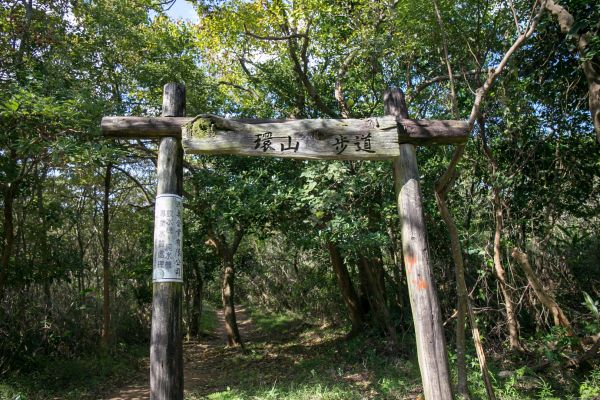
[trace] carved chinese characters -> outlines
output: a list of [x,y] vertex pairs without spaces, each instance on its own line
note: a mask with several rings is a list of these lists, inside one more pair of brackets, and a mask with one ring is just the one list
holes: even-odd
[[[259,134],[255,134],[255,139],[253,143],[253,149],[263,153],[271,152],[282,153],[290,151],[296,154],[301,146],[301,141],[292,139],[292,136],[273,136],[273,132],[267,132]],[[372,153],[376,153],[371,146],[371,132],[361,134],[340,134],[330,139],[330,146],[324,148],[324,152],[330,152],[334,150],[336,155],[340,155],[348,149],[348,144],[352,145],[348,151]],[[311,147],[306,143],[302,142],[302,148]],[[313,134],[313,138],[309,141],[314,143],[315,139]]]
[[[260,149],[264,152],[267,152],[268,150],[285,152],[283,151],[290,151],[297,152],[301,142],[295,141],[293,145],[291,136],[281,137],[274,137],[272,132],[266,132],[264,133],[255,135],[256,139],[254,141],[254,149]],[[275,148],[278,144],[280,147]]]

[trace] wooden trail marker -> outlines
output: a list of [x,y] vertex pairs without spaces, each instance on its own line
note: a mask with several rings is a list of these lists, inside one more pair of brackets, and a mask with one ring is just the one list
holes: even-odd
[[[162,131],[159,125],[136,137],[143,138],[160,137],[157,167],[158,182],[155,209],[154,251],[153,258],[153,287],[150,359],[150,400],[183,400],[183,365],[182,322],[182,284],[183,280],[182,261],[182,225],[181,214],[183,186],[183,150],[181,144],[181,134],[177,131]],[[161,121],[168,126],[172,126],[172,120],[179,121],[185,114],[185,86],[174,83],[164,85],[162,118],[150,119]],[[104,130],[104,122],[114,117],[103,118],[102,129],[104,136],[115,137]]]
[[[183,356],[182,333],[182,294],[181,213],[181,196],[183,192],[183,152],[180,139],[176,137],[163,137],[160,141],[157,166],[158,172],[158,181],[155,220],[152,315],[150,359],[150,400],[183,400]],[[174,83],[164,85],[162,117],[182,117],[185,113],[185,87]],[[167,233],[161,232],[162,227]]]
[[[467,124],[461,121],[398,119],[394,116],[364,119],[316,119],[294,120],[245,120],[227,119],[211,115],[205,115],[194,118],[107,117],[102,119],[102,130],[105,136],[129,138],[150,137],[161,137],[165,135],[178,135],[182,131],[182,142],[186,153],[261,156],[308,159],[369,160],[384,160],[399,156],[399,143],[410,143],[419,145],[464,143],[467,139]],[[407,135],[398,136],[398,126],[402,126]]]
[[398,209],[401,223],[403,251],[416,336],[418,358],[426,400],[452,400],[448,363],[439,303],[431,271],[421,197],[415,145],[450,144],[466,143],[468,136],[467,123],[462,121],[412,120],[408,116],[403,93],[398,89],[387,91],[384,98],[386,116],[380,118],[348,119],[265,120],[255,119],[228,119],[206,114],[195,118],[185,118],[185,88],[176,84],[166,84],[164,92],[162,117],[104,117],[101,128],[104,136],[124,138],[160,138],[155,230],[154,279],[150,377],[151,400],[183,399],[183,373],[181,320],[182,298],[182,278],[164,264],[166,260],[161,252],[166,244],[175,246],[181,243],[181,232],[164,233],[161,218],[173,218],[165,225],[181,227],[181,213],[177,211],[182,193],[182,143],[187,153],[243,155],[325,160],[392,160]]
[[[452,400],[452,393],[446,346],[438,297],[430,266],[428,244],[424,219],[415,146],[411,144],[399,144],[400,156],[393,159],[394,182],[401,227],[403,257],[415,330],[418,358],[425,398],[429,400]],[[395,115],[401,118],[409,118],[403,92],[398,89],[387,90],[384,96],[385,113]],[[398,135],[406,134],[399,130]]]

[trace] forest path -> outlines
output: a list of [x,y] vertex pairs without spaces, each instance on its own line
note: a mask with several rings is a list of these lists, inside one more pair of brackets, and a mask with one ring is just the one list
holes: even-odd
[[[415,359],[410,360],[391,353],[387,342],[379,336],[366,334],[359,338],[347,339],[345,327],[324,323],[314,324],[292,314],[251,311],[241,308],[236,311],[241,336],[245,345],[244,349],[227,347],[223,315],[219,312],[212,314],[212,336],[184,343],[184,377],[185,399],[190,400],[294,399],[301,400],[317,399],[414,400],[421,393],[420,376]],[[129,384],[114,392],[104,400],[140,400],[149,398],[147,368]]]
[[[213,390],[213,382],[217,381],[216,376],[221,374],[223,369],[222,360],[229,353],[234,353],[240,350],[226,347],[227,337],[223,312],[220,309],[217,313],[217,324],[214,331],[199,340],[184,341],[184,389],[187,393],[192,390],[202,392]],[[105,398],[105,400],[147,400],[150,396],[149,390],[148,367],[144,374],[137,377],[134,381]],[[245,309],[241,307],[236,310],[236,316],[241,337],[246,342],[251,342],[256,334],[252,321]]]

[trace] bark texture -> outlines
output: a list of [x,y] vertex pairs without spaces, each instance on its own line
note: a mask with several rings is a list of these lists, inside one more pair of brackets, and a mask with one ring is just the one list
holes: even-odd
[[[183,360],[182,327],[183,285],[178,282],[158,282],[153,284],[152,318],[150,360],[150,400],[183,400]],[[158,164],[158,178],[157,195],[164,194],[171,194],[182,195],[183,189],[183,150],[179,139],[172,137],[166,137],[161,139],[159,147]],[[163,100],[163,117],[183,116],[185,112],[185,87],[177,84],[167,84],[164,89]]]
[[15,187],[14,183],[7,183],[4,189],[3,198],[3,240],[2,257],[0,263],[0,301],[4,298],[7,277],[10,260],[14,245],[14,226],[13,209],[15,194]]
[[540,301],[550,312],[553,317],[554,325],[559,326],[564,328],[570,336],[574,336],[574,332],[570,323],[563,311],[549,291],[545,290],[540,280],[531,267],[527,254],[519,249],[515,247],[512,252],[512,256],[518,263],[525,274],[537,297]]
[[104,182],[103,215],[102,244],[103,278],[103,319],[101,341],[104,348],[107,348],[109,343],[110,321],[111,316],[110,309],[110,217],[109,213],[110,199],[110,193],[112,170],[112,164],[108,163],[105,173]]
[[[421,197],[415,147],[410,144],[400,144],[400,156],[393,160],[394,176],[398,209],[401,225],[403,254],[417,344],[417,352],[425,399],[430,400],[452,400],[451,383],[440,307],[429,261],[429,253]],[[386,114],[396,115],[402,118],[409,118],[403,94],[398,88],[385,93],[384,101]],[[404,133],[399,128],[399,137]]]
[[[502,205],[502,200],[499,188],[492,182],[492,201],[494,209],[494,216],[495,226],[493,248],[493,259],[494,271],[498,281],[504,302],[509,336],[509,344],[511,349],[521,351],[522,347],[520,341],[518,324],[510,287],[507,282],[506,271],[503,267],[501,253],[501,238],[504,225],[504,221]],[[478,118],[482,148],[484,153],[490,164],[492,179],[497,175],[498,170],[498,166],[487,140],[485,123],[481,114]]]
[[232,255],[226,255],[222,286],[222,300],[225,323],[225,327],[227,334],[228,346],[235,347],[242,347],[243,343],[239,331],[236,318],[234,299],[234,288],[235,272]]
[[360,332],[363,328],[364,322],[364,316],[360,306],[360,302],[341,253],[338,247],[333,242],[329,241],[327,247],[330,258],[342,296],[343,300],[348,312],[352,327],[351,335]]

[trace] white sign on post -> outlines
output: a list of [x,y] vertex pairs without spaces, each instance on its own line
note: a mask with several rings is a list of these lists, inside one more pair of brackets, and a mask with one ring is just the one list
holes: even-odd
[[174,194],[157,195],[155,206],[154,252],[153,259],[153,282],[183,282],[182,265],[182,197]]

